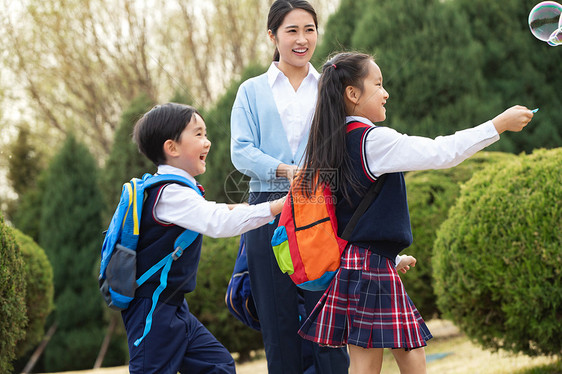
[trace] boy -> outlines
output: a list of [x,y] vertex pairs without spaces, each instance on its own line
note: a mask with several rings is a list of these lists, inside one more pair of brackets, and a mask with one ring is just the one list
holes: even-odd
[[[156,273],[136,290],[134,299],[122,314],[128,338],[130,357],[129,369],[131,373],[235,373],[235,366],[231,355],[201,323],[190,313],[183,295],[195,289],[197,267],[199,261],[203,234],[213,237],[235,236],[270,222],[282,209],[283,199],[252,206],[242,204],[228,205],[207,201],[191,188],[175,183],[149,188],[143,208],[137,252],[137,274],[142,274],[171,251],[176,238],[186,229],[200,233],[195,240],[173,264],[168,274],[168,285],[161,294],[153,313],[151,330],[136,347],[133,342],[143,335],[146,318],[152,306],[152,295],[160,283],[160,272]],[[176,174],[186,177],[196,184],[194,177],[206,171],[205,161],[212,143],[207,139],[205,122],[195,108],[185,105],[169,103],[155,107],[145,114],[135,125],[133,136],[141,152],[158,166],[157,174]]]

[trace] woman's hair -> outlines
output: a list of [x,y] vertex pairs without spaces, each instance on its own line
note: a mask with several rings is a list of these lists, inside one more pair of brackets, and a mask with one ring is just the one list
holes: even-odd
[[158,105],[154,107],[140,118],[135,125],[133,132],[133,139],[142,153],[157,166],[166,161],[163,146],[168,139],[179,141],[181,135],[183,131],[187,126],[195,113],[200,115],[196,109],[188,105],[173,103],[167,103],[162,105]]
[[[267,29],[272,31],[272,32],[276,37],[278,29],[283,22],[287,14],[294,9],[302,9],[310,13],[313,18],[316,28],[318,27],[317,16],[313,7],[305,0],[276,0],[271,6],[269,11],[267,23]],[[273,61],[279,61],[279,52],[276,47],[273,58]]]
[[319,185],[323,178],[317,178],[315,183],[310,183],[310,178],[318,176],[323,171],[331,172],[335,170],[339,171],[338,186],[341,190],[345,199],[349,200],[348,186],[358,193],[362,193],[362,188],[353,172],[350,158],[346,148],[346,110],[344,97],[346,87],[353,86],[362,90],[364,81],[369,71],[369,62],[373,61],[373,57],[364,53],[347,52],[337,54],[328,60],[323,66],[318,88],[318,97],[304,158],[304,166],[297,178],[297,182],[303,182],[303,190],[308,197]]

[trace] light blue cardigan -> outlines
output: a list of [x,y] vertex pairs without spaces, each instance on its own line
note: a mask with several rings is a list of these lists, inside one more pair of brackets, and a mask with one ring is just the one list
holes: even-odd
[[288,179],[275,177],[276,170],[279,164],[301,165],[309,133],[308,128],[296,152],[293,156],[268,80],[267,72],[242,83],[238,90],[231,114],[231,160],[235,167],[242,173],[251,177],[250,186],[250,192],[265,192],[288,191],[289,187]]

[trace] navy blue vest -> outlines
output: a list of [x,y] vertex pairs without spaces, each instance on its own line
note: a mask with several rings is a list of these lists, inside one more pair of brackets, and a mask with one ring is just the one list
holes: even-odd
[[[154,208],[165,185],[161,185],[150,189],[143,205],[139,239],[137,247],[137,278],[174,250],[173,245],[177,237],[186,229],[172,224],[166,224],[155,219]],[[193,291],[196,285],[196,276],[201,253],[202,237],[200,233],[192,244],[183,252],[182,256],[172,263],[168,276],[167,286],[160,296],[159,301],[175,305],[179,305],[183,302],[184,294]],[[141,286],[136,291],[135,296],[151,298],[154,291],[159,285],[161,271],[158,271]]]
[[[378,196],[360,219],[351,235],[349,242],[367,248],[373,252],[386,257],[394,261],[397,254],[412,243],[412,236],[405,184],[403,174],[399,172],[389,174]],[[376,127],[358,122],[350,122],[348,126],[346,141],[346,149],[351,159],[354,174],[364,190],[363,194],[359,194],[350,187],[340,183],[335,195],[337,199],[336,208],[336,215],[338,219],[338,229],[340,236],[369,186],[377,179],[371,174],[367,166],[365,151],[365,142],[369,131],[377,131]],[[351,203],[343,197],[342,189],[346,189],[351,197]]]

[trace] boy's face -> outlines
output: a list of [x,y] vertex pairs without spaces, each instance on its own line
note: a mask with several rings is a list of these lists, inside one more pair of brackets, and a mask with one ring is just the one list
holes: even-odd
[[181,134],[179,141],[172,141],[174,146],[174,152],[171,152],[168,157],[169,164],[184,170],[194,177],[198,175],[203,174],[206,170],[206,158],[209,152],[211,144],[206,135],[206,126],[204,121],[198,114],[194,113],[191,120]]

